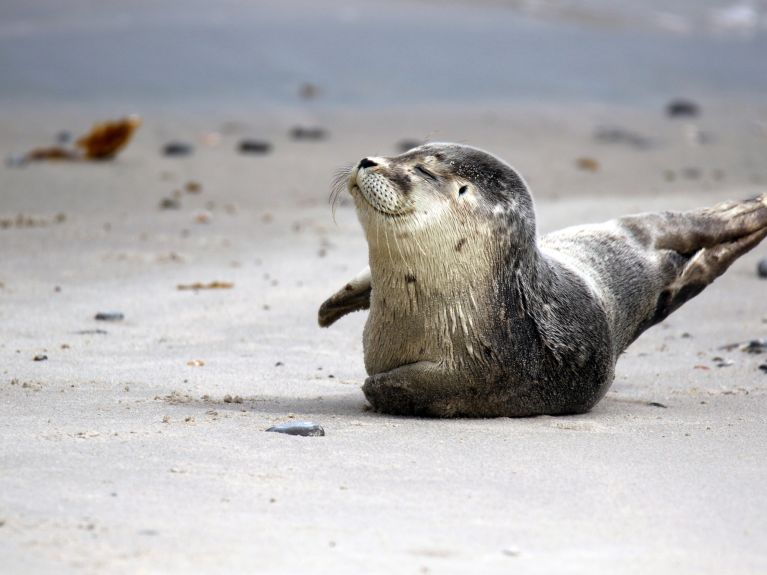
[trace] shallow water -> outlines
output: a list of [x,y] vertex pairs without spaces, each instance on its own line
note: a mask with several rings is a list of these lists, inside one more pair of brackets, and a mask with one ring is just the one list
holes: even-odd
[[632,3],[615,3],[606,18],[548,10],[546,18],[490,3],[475,6],[331,1],[326,3],[229,1],[212,3],[199,0],[152,2],[26,0],[0,5],[0,99],[9,101],[121,102],[136,105],[200,104],[226,100],[256,105],[296,103],[300,86],[307,81],[321,87],[320,104],[350,106],[383,106],[407,103],[539,100],[562,101],[579,100],[633,103],[664,101],[679,94],[694,97],[767,94],[767,36],[759,31],[747,34],[680,33],[646,25],[649,20],[628,10],[618,14],[614,6],[630,7]]

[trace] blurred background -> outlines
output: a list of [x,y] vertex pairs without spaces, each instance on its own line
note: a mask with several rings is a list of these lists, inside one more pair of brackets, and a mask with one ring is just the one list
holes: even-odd
[[767,90],[767,3],[763,0],[651,0],[642,2],[598,0],[369,1],[184,0],[4,0],[0,5],[0,100],[52,100],[94,105],[119,103],[129,106],[205,106],[240,103],[251,106],[284,105],[314,98],[328,106],[377,106],[427,102],[568,101],[576,100],[656,104],[678,94],[691,97],[764,95]]

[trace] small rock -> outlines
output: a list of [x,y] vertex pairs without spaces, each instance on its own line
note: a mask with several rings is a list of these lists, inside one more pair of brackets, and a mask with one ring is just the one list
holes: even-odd
[[745,344],[740,346],[740,350],[747,353],[758,354],[767,352],[767,338],[762,339],[757,339],[751,340]]
[[44,354],[39,354],[34,356],[33,361],[37,361],[36,362],[40,361],[44,361],[48,359],[48,356]]
[[682,99],[678,99],[670,101],[666,108],[666,112],[668,116],[673,118],[678,117],[697,117],[700,113],[700,109],[697,103],[690,100]]
[[232,396],[228,394],[224,396],[223,401],[226,403],[232,403],[241,404],[243,403],[243,399],[242,397],[238,395]]
[[181,208],[181,202],[177,198],[171,197],[166,197],[161,200],[159,205],[160,209],[167,210],[172,210],[170,209],[176,210]]
[[175,157],[179,157],[188,156],[193,153],[193,145],[181,142],[170,142],[165,144],[162,151],[164,156]]
[[651,148],[653,144],[649,138],[619,127],[598,127],[594,134],[594,138],[598,141],[603,143],[620,144],[625,144],[638,149],[644,149]]
[[309,140],[316,141],[325,139],[328,135],[327,131],[323,128],[319,127],[309,127],[295,126],[290,133],[291,137],[295,140]]
[[648,402],[647,405],[649,406],[663,408],[667,408],[667,406],[666,405],[659,402]]
[[600,166],[597,160],[587,157],[581,157],[576,160],[576,164],[579,169],[586,171],[593,172],[597,172]]
[[758,262],[757,267],[757,275],[761,278],[767,278],[767,258],[763,258]]
[[198,182],[194,181],[190,181],[185,185],[185,189],[187,193],[196,194],[202,192],[202,185]]
[[687,167],[682,170],[682,174],[685,178],[693,180],[698,180],[701,176],[701,171],[699,168],[691,167]]
[[120,312],[99,312],[95,314],[94,319],[100,321],[108,321],[112,322],[121,321],[124,319],[124,314]]
[[239,142],[238,148],[241,154],[265,154],[270,152],[272,148],[271,144],[267,141],[251,139],[244,139]]
[[767,374],[767,363],[763,364],[758,365],[758,369],[762,371],[766,374]]
[[56,135],[56,143],[60,145],[65,145],[71,142],[72,138],[71,132],[65,130],[61,130]]
[[206,210],[202,210],[194,213],[193,218],[194,222],[198,224],[206,224],[212,222],[213,216],[211,212]]
[[270,427],[265,431],[302,436],[324,436],[325,434],[324,430],[320,425],[306,421],[292,421],[283,423]]
[[712,360],[714,363],[716,367],[720,368],[724,367],[728,367],[734,365],[734,361],[729,359],[727,359],[717,356],[718,357],[713,357]]

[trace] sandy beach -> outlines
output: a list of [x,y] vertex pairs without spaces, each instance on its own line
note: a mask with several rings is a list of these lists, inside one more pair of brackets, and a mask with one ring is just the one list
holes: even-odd
[[[328,187],[336,169],[367,155],[394,155],[403,139],[464,142],[490,150],[517,167],[533,189],[540,233],[635,212],[688,209],[763,193],[767,184],[767,107],[759,92],[707,93],[695,99],[702,109],[697,117],[668,119],[663,106],[675,93],[637,101],[487,100],[354,106],[318,101],[199,103],[174,107],[172,99],[79,102],[6,93],[0,119],[0,148],[7,157],[53,141],[58,132],[84,133],[94,121],[138,111],[144,124],[115,161],[35,164],[0,167],[0,573],[415,573],[761,573],[767,571],[767,466],[767,374],[759,369],[767,356],[742,352],[736,345],[767,336],[767,282],[755,273],[767,243],[746,255],[706,291],[634,343],[618,362],[614,386],[591,413],[567,417],[435,420],[385,416],[369,411],[359,386],[365,381],[361,336],[365,313],[354,314],[325,331],[316,325],[318,304],[367,264],[366,242],[347,197],[331,210]],[[322,424],[325,437],[293,437],[264,431],[290,419]],[[237,145],[246,137],[271,143],[267,154],[241,154]],[[314,142],[290,136],[294,126],[323,127],[326,136]],[[191,156],[165,157],[161,148],[173,140],[193,145]],[[231,283],[228,289],[178,289],[210,281]],[[98,312],[122,312],[122,321],[96,321]]]

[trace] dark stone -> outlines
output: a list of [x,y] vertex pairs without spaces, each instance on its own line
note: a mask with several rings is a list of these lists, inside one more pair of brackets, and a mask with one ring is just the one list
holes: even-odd
[[124,314],[120,312],[98,312],[94,317],[95,320],[104,321],[111,321],[109,322],[122,321],[124,318]]
[[166,197],[161,200],[159,205],[160,209],[166,210],[175,209],[181,209],[181,202],[176,198],[170,197]]
[[272,147],[270,143],[262,140],[244,139],[239,142],[238,148],[241,154],[265,154],[270,152]]
[[766,363],[758,366],[758,368],[766,374],[767,374],[767,363]]
[[193,145],[181,142],[168,142],[163,148],[163,155],[171,157],[179,157],[188,156],[193,153]]
[[767,258],[763,258],[758,262],[757,267],[757,273],[760,278],[767,278]]
[[647,405],[649,406],[663,408],[667,408],[667,406],[666,405],[659,402],[648,402]]
[[594,138],[601,143],[620,144],[624,144],[639,149],[645,149],[650,148],[654,145],[651,139],[623,128],[617,127],[598,127],[594,134]]
[[320,425],[306,421],[291,421],[276,425],[267,429],[266,431],[286,434],[290,435],[307,436],[324,436],[325,434],[324,430]]
[[741,351],[748,353],[759,354],[767,352],[767,338],[762,339],[757,339],[751,340],[747,343],[740,347]]
[[326,139],[328,135],[327,131],[323,128],[319,127],[311,127],[295,126],[290,133],[291,137],[295,140],[311,140],[316,141]]
[[37,361],[36,362],[40,361],[44,361],[48,359],[48,356],[43,354],[39,354],[34,356],[33,361]]
[[697,117],[700,113],[700,109],[697,103],[690,100],[682,99],[671,100],[667,106],[666,110],[668,117]]
[[695,180],[700,179],[701,175],[701,171],[699,168],[691,167],[687,167],[682,170],[682,176],[688,179]]

